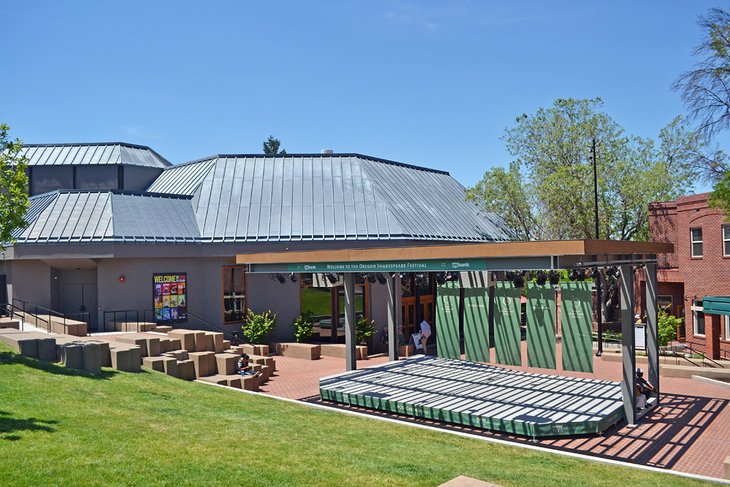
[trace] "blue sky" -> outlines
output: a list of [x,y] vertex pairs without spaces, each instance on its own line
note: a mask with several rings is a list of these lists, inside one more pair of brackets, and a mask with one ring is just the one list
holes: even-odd
[[0,121],[12,125],[12,134],[29,143],[120,141],[149,145],[176,164],[216,153],[259,153],[263,139],[273,133],[289,152],[318,152],[326,147],[339,152],[355,152],[447,170],[466,187],[475,184],[488,168],[510,161],[500,137],[517,116],[549,105],[557,98],[603,97],[606,111],[632,134],[655,138],[661,128],[684,109],[671,83],[694,63],[691,52],[702,36],[696,18],[718,3],[699,1],[437,1],[137,1],[0,1],[3,14],[4,73],[0,91]]

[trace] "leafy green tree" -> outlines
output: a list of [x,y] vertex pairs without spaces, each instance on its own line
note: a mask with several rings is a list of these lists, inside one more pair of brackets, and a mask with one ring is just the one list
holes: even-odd
[[355,331],[356,335],[356,342],[359,344],[365,344],[368,338],[374,334],[375,328],[375,320],[368,320],[364,317],[356,320],[356,327]]
[[10,127],[5,124],[0,124],[0,247],[13,243],[12,234],[15,230],[23,228],[27,225],[23,218],[28,208],[28,180],[26,172],[26,159],[20,155],[22,143],[19,139],[11,140],[9,136]]
[[659,307],[658,314],[658,339],[659,345],[664,346],[668,345],[673,340],[677,339],[677,331],[683,323],[682,319],[671,315],[665,310]]
[[313,335],[314,329],[314,314],[310,311],[305,311],[298,317],[297,317],[293,324],[295,331],[295,341],[298,343],[303,343]]
[[253,344],[265,344],[271,331],[273,330],[276,322],[276,313],[272,313],[271,311],[266,311],[258,314],[249,309],[248,308],[244,323],[242,325],[242,332],[247,339]]
[[518,117],[514,126],[507,129],[503,138],[513,159],[508,170],[492,168],[477,185],[469,190],[468,196],[486,210],[498,214],[519,239],[595,238],[593,172],[591,145],[596,139],[599,205],[599,225],[601,238],[627,240],[648,238],[648,203],[675,198],[685,192],[692,184],[691,154],[699,142],[678,117],[660,132],[658,145],[651,140],[629,135],[609,116],[602,111],[602,102],[599,98],[590,100],[557,99],[552,107]]
[[263,144],[263,151],[265,155],[286,155],[286,151],[283,149],[279,151],[281,143],[278,139],[271,135]]

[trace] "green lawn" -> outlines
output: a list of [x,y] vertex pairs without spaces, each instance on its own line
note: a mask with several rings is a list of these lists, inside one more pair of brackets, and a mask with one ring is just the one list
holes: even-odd
[[18,356],[0,344],[0,484],[5,485],[238,485],[291,485],[376,486],[383,485],[434,486],[461,474],[505,485],[617,485],[694,485],[700,483],[677,477],[583,461],[424,430],[336,413],[175,379],[151,371],[134,374],[105,371],[102,378],[94,378],[57,366]]

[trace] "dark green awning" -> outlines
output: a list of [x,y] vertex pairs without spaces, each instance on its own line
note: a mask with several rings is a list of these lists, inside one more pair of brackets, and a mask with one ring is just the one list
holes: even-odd
[[703,310],[705,314],[709,314],[716,315],[721,314],[730,315],[730,296],[705,296],[703,300]]

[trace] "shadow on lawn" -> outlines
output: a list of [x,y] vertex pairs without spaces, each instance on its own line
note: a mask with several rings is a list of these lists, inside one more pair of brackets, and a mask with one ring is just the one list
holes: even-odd
[[84,370],[70,369],[57,364],[23,356],[13,352],[8,352],[2,351],[0,354],[0,366],[5,365],[18,364],[22,365],[46,372],[59,375],[85,377],[92,379],[98,379],[107,380],[116,375],[116,372],[103,370],[98,374],[93,374]]
[[22,419],[12,417],[10,412],[6,411],[0,411],[0,439],[8,441],[17,441],[21,439],[21,435],[16,434],[21,431],[42,431],[50,433],[57,431],[52,425],[58,424],[58,421],[52,420],[43,420],[35,418],[30,418]]

